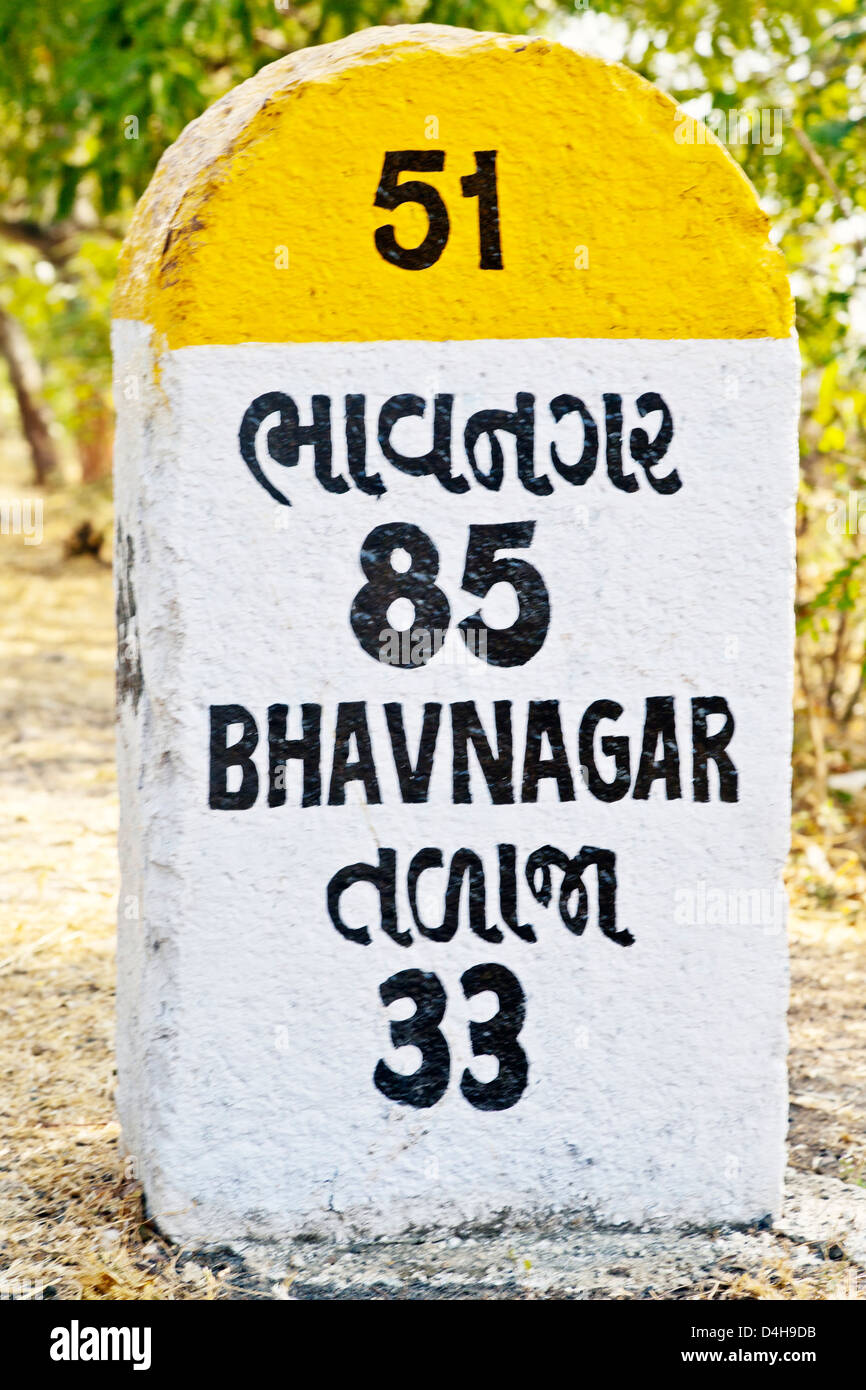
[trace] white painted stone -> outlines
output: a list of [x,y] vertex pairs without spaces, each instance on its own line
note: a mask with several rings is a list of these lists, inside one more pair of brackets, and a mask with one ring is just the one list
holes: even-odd
[[[141,695],[121,702],[119,753],[122,798],[118,1066],[124,1145],[137,1157],[152,1213],[163,1230],[187,1242],[333,1229],[379,1231],[511,1211],[590,1209],[609,1221],[744,1222],[778,1210],[783,1172],[787,967],[781,875],[788,839],[797,361],[794,341],[541,340],[182,348],[162,356],[156,384],[147,327],[120,321],[113,330],[118,389],[133,374],[143,389],[122,407],[116,448],[120,559],[131,536],[136,614],[123,632],[142,671]],[[435,479],[403,476],[368,445],[368,470],[383,473],[386,496],[330,495],[314,480],[310,447],[295,468],[268,467],[292,506],[280,506],[253,478],[238,452],[238,426],[251,400],[272,389],[290,393],[308,424],[312,392],[334,401],[334,472],[346,472],[340,408],[347,391],[368,395],[368,435],[380,402],[398,392],[454,392],[456,421],[483,407],[513,408],[517,389],[536,395],[536,472],[548,472],[549,400],[563,391],[580,395],[601,424],[603,392],[620,391],[626,404],[624,435],[639,422],[631,402],[643,391],[658,390],[671,408],[676,435],[658,474],[678,468],[683,488],[669,497],[654,493],[640,469],[637,493],[617,492],[605,473],[603,432],[596,474],[581,488],[557,478],[553,496],[533,497],[516,480],[513,439],[506,436],[503,490],[447,494]],[[413,750],[425,701],[473,700],[493,740],[493,700],[513,701],[515,768],[522,766],[527,701],[559,699],[577,799],[564,805],[544,782],[537,803],[494,806],[471,756],[472,805],[452,804],[450,728],[444,711],[428,805],[402,804],[381,706],[402,700]],[[348,624],[363,540],[374,525],[411,521],[435,540],[453,623],[444,649],[424,669],[398,671],[368,657]],[[469,524],[536,520],[529,560],[542,574],[551,598],[551,627],[541,651],[523,667],[497,669],[466,655],[455,624],[480,604],[460,589]],[[300,807],[298,773],[290,773],[286,806],[266,805],[268,705],[322,704],[325,797],[336,703],[366,700],[383,802],[369,807],[352,783],[344,806]],[[405,900],[408,859],[424,845],[478,850],[488,870],[488,922],[498,922],[496,844],[518,846],[520,921],[534,923],[539,941],[482,942],[464,921],[449,944],[418,938]],[[578,779],[577,722],[594,699],[618,700],[625,714],[603,732],[629,734],[634,776],[646,697],[675,696],[683,798],[599,802]],[[406,968],[436,972],[449,997],[442,1027],[451,1053],[450,1085],[437,1105],[419,1110],[389,1102],[372,1083],[377,1060],[411,1072],[419,1055],[389,1048],[389,1022],[410,1006],[382,1007],[378,985]],[[464,1066],[490,1081],[496,1064],[471,1057],[467,1023],[493,1012],[492,995],[466,1002],[458,981],[465,969],[494,960],[515,973],[525,994],[529,1085],[509,1110],[481,1112],[460,1094]],[[625,948],[598,931],[594,902],[582,937],[531,898],[521,875],[526,854],[543,845],[607,847],[616,853],[619,925],[635,937]],[[208,807],[208,706],[242,703],[259,723],[259,800],[247,811]],[[369,947],[344,939],[329,921],[324,894],[334,872],[387,846],[397,850],[399,923],[415,937],[407,949],[386,938],[372,919],[373,895],[355,887],[342,904],[351,926],[373,922]],[[739,801],[721,804],[711,765],[709,805],[691,799],[690,699],[721,694],[737,720],[730,752],[739,774]],[[430,922],[441,912],[444,871],[433,871],[436,904],[422,904]],[[429,414],[413,433],[419,449],[430,447]],[[494,620],[512,621],[506,598]],[[464,457],[455,428],[455,472]],[[408,423],[399,445],[414,447]]]

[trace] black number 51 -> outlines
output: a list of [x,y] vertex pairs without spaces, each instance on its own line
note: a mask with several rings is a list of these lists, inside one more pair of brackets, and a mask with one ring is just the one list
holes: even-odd
[[[394,226],[387,223],[375,231],[375,247],[385,260],[403,269],[418,270],[429,268],[438,261],[448,241],[450,222],[445,202],[437,189],[428,183],[413,179],[401,184],[397,181],[404,172],[442,172],[445,165],[445,152],[440,150],[406,150],[386,152],[374,206],[392,211],[405,203],[417,203],[424,208],[428,221],[428,230],[423,240],[416,247],[403,247],[397,242]],[[463,198],[478,198],[479,238],[479,268],[484,269],[502,269],[496,166],[497,151],[475,151],[476,170],[460,179]]]

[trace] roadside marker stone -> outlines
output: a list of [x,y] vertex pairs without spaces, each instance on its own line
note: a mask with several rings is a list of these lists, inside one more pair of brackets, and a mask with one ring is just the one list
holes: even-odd
[[788,842],[798,361],[787,278],[753,191],[734,161],[661,93],[627,70],[544,41],[419,25],[375,30],[271,64],[192,123],[160,162],[125,244],[115,302],[119,746],[122,874],[118,970],[118,1099],[126,1151],[136,1156],[151,1214],[172,1237],[195,1242],[316,1232],[382,1232],[511,1214],[587,1209],[614,1221],[748,1222],[778,1211],[784,1158],[787,965],[782,869]]

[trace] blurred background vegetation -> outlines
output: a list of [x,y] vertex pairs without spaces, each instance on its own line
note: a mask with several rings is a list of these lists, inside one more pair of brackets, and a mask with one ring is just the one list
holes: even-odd
[[277,56],[378,23],[438,22],[515,32],[543,32],[629,64],[701,116],[736,111],[766,122],[773,139],[731,138],[732,119],[720,133],[754,182],[788,262],[797,299],[804,379],[801,451],[794,833],[812,844],[807,882],[816,895],[838,892],[838,870],[848,864],[853,897],[863,897],[866,854],[866,477],[864,365],[866,361],[866,77],[866,15],[861,0],[765,0],[607,0],[590,8],[586,0],[421,0],[406,4],[377,0],[332,0],[296,5],[287,0],[81,0],[34,6],[0,0],[0,453],[11,486],[107,491],[112,429],[108,335],[109,298],[119,246],[134,205],[167,144],[212,101]]

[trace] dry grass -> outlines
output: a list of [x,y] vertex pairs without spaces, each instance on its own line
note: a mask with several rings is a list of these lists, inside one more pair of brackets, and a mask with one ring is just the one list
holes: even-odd
[[[108,565],[90,555],[65,557],[63,541],[85,517],[111,533],[108,496],[93,490],[48,496],[43,545],[27,547],[20,536],[0,536],[0,726],[3,784],[0,913],[0,1054],[4,1076],[0,1101],[0,1282],[36,1281],[48,1296],[120,1300],[261,1297],[269,1291],[229,1253],[201,1256],[169,1246],[146,1222],[139,1187],[122,1172],[113,1104],[113,930],[117,885],[115,846],[117,802],[114,768],[112,588]],[[791,874],[792,893],[800,911],[793,933],[792,1162],[851,1182],[866,1183],[866,1023],[862,990],[866,957],[866,890],[861,849],[849,822],[797,835]],[[783,1255],[766,1269],[675,1292],[678,1297],[791,1299],[840,1296],[840,1266],[828,1263],[804,1280],[792,1277]]]
[[117,886],[116,850],[117,794],[114,768],[113,599],[109,566],[90,556],[66,558],[64,541],[83,516],[96,516],[110,543],[110,508],[106,496],[95,489],[47,497],[42,545],[28,547],[21,536],[0,537],[2,623],[0,634],[0,733],[2,737],[2,846],[0,854],[0,1020],[3,1081],[0,1097],[0,1281],[11,1288],[28,1279],[61,1297],[134,1299],[215,1297],[228,1281],[164,1244],[144,1220],[140,1189],[125,1177],[118,1156],[118,1127],[113,1109],[113,941]]

